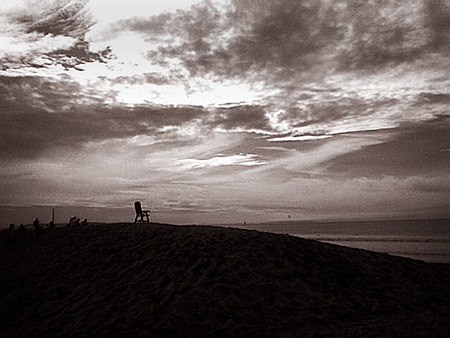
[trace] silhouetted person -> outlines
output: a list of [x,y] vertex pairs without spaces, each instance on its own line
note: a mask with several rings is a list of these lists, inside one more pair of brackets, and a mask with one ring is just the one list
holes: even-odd
[[77,219],[75,215],[74,217],[71,217],[67,226],[71,227],[75,226],[76,220]]
[[78,217],[75,221],[75,226],[80,226],[80,220]]
[[24,237],[26,233],[26,229],[24,225],[23,224],[19,224],[21,225],[19,226],[17,231],[19,235],[19,237]]
[[9,230],[14,230],[15,226],[15,225],[11,223],[9,226]]
[[87,219],[84,219],[81,224],[83,226],[87,226],[88,224],[88,223]]
[[43,229],[37,217],[33,222],[33,225],[35,229],[35,234],[39,234],[42,233]]

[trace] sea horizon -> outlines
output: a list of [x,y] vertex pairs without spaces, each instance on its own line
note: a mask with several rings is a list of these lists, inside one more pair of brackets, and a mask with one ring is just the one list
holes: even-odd
[[221,225],[225,226],[284,234],[349,247],[367,250],[436,263],[443,263],[450,264],[450,219],[441,218],[431,219],[401,219],[353,221],[290,221],[268,222],[256,224],[252,223],[228,225]]

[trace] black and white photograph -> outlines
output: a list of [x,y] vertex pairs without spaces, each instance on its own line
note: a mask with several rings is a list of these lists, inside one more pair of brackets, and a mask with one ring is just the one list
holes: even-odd
[[433,338],[450,336],[450,0],[0,0],[0,337],[360,337]]

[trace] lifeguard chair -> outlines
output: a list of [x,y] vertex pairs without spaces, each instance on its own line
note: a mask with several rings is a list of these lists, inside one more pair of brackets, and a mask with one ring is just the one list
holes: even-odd
[[150,223],[150,211],[148,210],[142,210],[141,203],[142,202],[136,201],[134,204],[135,209],[136,213],[136,217],[135,218],[134,223],[137,223],[138,221],[141,223]]

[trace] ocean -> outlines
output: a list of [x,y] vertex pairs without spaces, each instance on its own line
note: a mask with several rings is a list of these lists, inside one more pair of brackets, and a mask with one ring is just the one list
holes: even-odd
[[227,226],[291,235],[349,247],[362,249],[431,262],[444,263],[450,264],[450,219],[433,219],[431,220],[401,220],[379,221],[326,222],[300,221],[273,222],[258,224],[236,224]]

